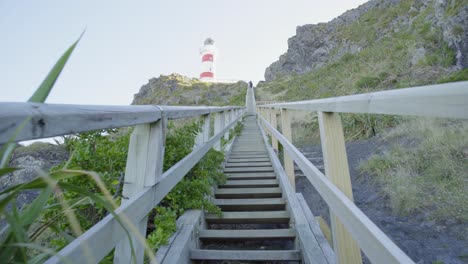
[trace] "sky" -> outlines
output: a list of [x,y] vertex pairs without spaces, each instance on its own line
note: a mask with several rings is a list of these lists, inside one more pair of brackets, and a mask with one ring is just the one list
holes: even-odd
[[367,1],[361,0],[178,0],[127,1],[87,0],[74,1],[52,0],[0,0],[0,101],[27,101],[65,50],[85,31],[84,35],[67,64],[46,103],[109,105],[129,105],[133,99],[133,95],[151,78],[176,73],[191,77],[198,77],[201,69],[201,60],[199,51],[207,37],[212,37],[219,52],[216,64],[216,75],[221,79],[251,80],[255,83],[264,79],[264,70],[287,50],[287,39],[295,35],[297,26],[329,21],[350,9],[354,8]]

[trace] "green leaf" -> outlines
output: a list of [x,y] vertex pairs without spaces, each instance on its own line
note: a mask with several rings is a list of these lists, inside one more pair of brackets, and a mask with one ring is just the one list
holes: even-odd
[[82,36],[84,35],[84,31],[80,36],[65,52],[56,63],[39,87],[27,102],[32,102],[43,103],[46,99],[55,83],[62,71],[65,65]]
[[116,214],[115,215],[115,210],[109,202],[102,198],[98,195],[87,190],[83,188],[78,187],[74,185],[62,182],[59,182],[58,185],[62,188],[66,190],[72,191],[74,192],[90,198],[97,203],[102,205],[113,215],[117,222],[121,225],[125,232],[129,240],[130,247],[133,261],[136,261],[136,257],[133,243],[131,237],[130,233],[120,217]]
[[0,177],[8,174],[9,173],[13,172],[19,169],[19,168],[10,167],[6,167],[4,168],[0,168]]

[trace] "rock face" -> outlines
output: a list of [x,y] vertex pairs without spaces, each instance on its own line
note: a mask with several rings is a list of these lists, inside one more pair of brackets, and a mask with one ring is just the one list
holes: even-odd
[[177,74],[172,74],[167,76],[161,75],[160,77],[150,79],[148,83],[142,86],[139,92],[135,94],[132,104],[145,104],[168,105],[240,105],[244,104],[247,83],[242,81],[235,83],[216,83],[202,82],[195,78],[190,78]]
[[[30,181],[36,178],[39,170],[47,171],[52,167],[60,164],[68,159],[68,152],[63,147],[46,143],[37,142],[27,147],[18,147],[15,152],[9,164],[10,167],[15,167],[20,169],[0,178],[0,190],[3,190],[14,185]],[[38,195],[38,191],[24,191],[19,194],[17,198],[17,205],[20,209],[24,205],[28,204]]]
[[[270,81],[279,76],[306,73],[322,67],[327,63],[334,62],[340,59],[346,54],[356,54],[369,45],[383,38],[388,37],[410,26],[415,19],[415,14],[425,15],[424,19],[432,23],[432,27],[442,30],[443,39],[456,54],[456,66],[460,69],[468,67],[468,5],[462,0],[372,0],[354,9],[350,10],[329,22],[299,26],[295,29],[297,34],[289,39],[287,52],[280,56],[278,61],[271,64],[265,71],[265,80]],[[377,28],[375,36],[370,39],[354,39],[355,34],[345,34],[347,29],[351,27],[359,27],[359,23],[373,23],[362,18],[370,11],[384,10],[397,5],[411,5],[409,9],[395,15],[392,20],[385,24],[385,27]]]

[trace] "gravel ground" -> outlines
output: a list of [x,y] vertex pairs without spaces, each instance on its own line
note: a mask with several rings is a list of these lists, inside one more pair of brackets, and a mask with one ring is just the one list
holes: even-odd
[[[417,263],[445,263],[455,264],[468,263],[468,223],[459,223],[450,219],[443,222],[427,221],[423,212],[404,217],[394,215],[388,205],[388,200],[380,192],[380,187],[373,181],[369,175],[359,175],[357,169],[361,161],[365,160],[374,153],[383,151],[396,142],[386,142],[378,138],[351,142],[346,145],[353,189],[355,204],[411,258]],[[297,191],[303,194],[310,208],[316,216],[320,215],[329,222],[329,208],[306,178],[297,173],[296,182]],[[323,166],[321,151],[320,147],[314,146],[304,146],[300,148],[304,155],[320,168]]]

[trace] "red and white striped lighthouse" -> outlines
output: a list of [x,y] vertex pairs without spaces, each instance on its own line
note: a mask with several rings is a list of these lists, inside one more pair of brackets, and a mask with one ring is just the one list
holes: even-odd
[[200,75],[200,80],[205,81],[214,81],[215,79],[215,61],[216,49],[214,45],[214,41],[212,38],[208,38],[204,41],[204,45],[203,47],[200,51],[202,62],[202,71]]

